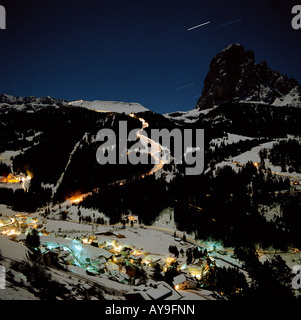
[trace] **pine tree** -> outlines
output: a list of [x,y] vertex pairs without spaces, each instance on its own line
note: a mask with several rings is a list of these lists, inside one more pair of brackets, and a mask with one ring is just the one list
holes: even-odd
[[161,273],[161,268],[159,264],[156,264],[154,268],[153,279],[156,281],[160,281],[164,278],[163,277]]
[[184,252],[183,248],[181,248],[180,253],[183,258],[184,256]]
[[36,229],[34,229],[29,233],[27,234],[25,242],[26,245],[30,250],[35,251],[39,250],[40,242],[40,238]]

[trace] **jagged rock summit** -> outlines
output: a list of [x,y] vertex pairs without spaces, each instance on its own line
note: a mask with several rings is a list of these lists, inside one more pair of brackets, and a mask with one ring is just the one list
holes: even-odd
[[278,106],[285,106],[287,105],[296,107],[301,106],[301,88],[298,82],[294,79],[270,69],[265,61],[258,64],[255,61],[255,56],[253,51],[245,50],[243,46],[239,44],[231,44],[215,56],[210,63],[210,69],[205,79],[202,95],[197,104],[196,108],[202,110],[210,108],[221,103],[230,101],[253,102]]

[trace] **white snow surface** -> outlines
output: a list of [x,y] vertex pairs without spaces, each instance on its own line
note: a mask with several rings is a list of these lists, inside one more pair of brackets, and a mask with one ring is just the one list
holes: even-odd
[[280,97],[282,98],[276,98],[274,102],[271,104],[274,106],[287,106],[287,105],[295,107],[300,107],[301,103],[300,105],[301,98],[299,93],[297,89],[295,88],[294,87],[287,95]]
[[[246,163],[250,161],[254,163],[260,163],[260,159],[259,152],[260,150],[265,149],[270,150],[277,141],[273,139],[272,141],[266,142],[252,148],[252,149],[232,158],[230,158],[221,162],[216,165],[216,169],[220,167],[220,168],[226,166],[231,166],[237,173],[240,168],[234,163],[238,163],[241,165],[246,165]],[[289,172],[283,172],[281,166],[276,166],[272,164],[265,158],[265,164],[266,168],[270,168],[272,173],[285,177],[289,177],[293,181],[299,181],[301,178],[301,174],[296,172],[287,173]],[[211,169],[207,169],[206,172],[207,172]]]
[[[163,114],[166,118],[171,119],[182,122],[189,123],[193,123],[197,121],[199,119],[200,115],[205,115],[217,107],[218,106],[214,106],[214,107],[207,109],[202,110],[196,109],[197,108],[187,111],[180,111],[169,113]],[[178,115],[173,115],[176,114]]]
[[227,137],[219,138],[212,139],[209,143],[217,146],[220,147],[222,142],[224,142],[226,146],[227,145],[234,143],[236,143],[240,141],[252,140],[255,138],[246,136],[230,133],[227,133]]
[[4,257],[8,257],[12,259],[22,261],[27,259],[26,256],[27,247],[22,244],[12,241],[7,237],[2,235],[0,235],[0,247],[2,254]]
[[252,149],[232,158],[233,159],[226,160],[221,162],[216,165],[216,168],[221,167],[223,167],[227,165],[231,166],[234,170],[238,171],[240,169],[233,163],[236,162],[242,164],[240,165],[244,165],[249,161],[256,162],[260,163],[259,151],[265,148],[269,149],[272,148],[272,147],[275,142],[276,141],[271,141],[259,145],[253,148]]
[[17,211],[11,209],[11,208],[4,204],[0,204],[0,214],[2,214],[2,216],[14,216],[14,215],[19,213],[20,212],[15,212]]
[[124,113],[126,114],[144,112],[149,111],[149,109],[145,108],[145,107],[138,103],[110,101],[103,101],[97,100],[93,101],[89,101],[77,100],[79,101],[69,102],[68,105],[86,108],[90,110],[101,112],[107,112]]
[[11,166],[12,164],[11,158],[14,157],[15,157],[21,153],[23,151],[21,150],[14,151],[12,150],[6,150],[6,151],[0,154],[0,162],[7,164],[5,165]]

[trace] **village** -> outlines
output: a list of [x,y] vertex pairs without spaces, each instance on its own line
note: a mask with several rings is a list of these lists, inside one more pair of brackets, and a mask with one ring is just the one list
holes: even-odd
[[30,173],[28,172],[25,174],[21,172],[19,173],[10,173],[6,176],[1,176],[0,179],[0,187],[2,188],[19,189],[23,188],[22,189],[27,192],[28,188],[30,184],[30,181],[32,177]]
[[[86,224],[81,224],[90,228],[90,232],[75,232],[71,230],[62,232],[62,228],[51,228],[52,224],[57,226],[68,221],[51,221],[39,215],[17,214],[9,217],[0,216],[0,233],[15,242],[25,244],[27,235],[32,234],[34,229],[40,240],[39,249],[42,255],[49,257],[56,268],[98,279],[109,279],[114,289],[114,282],[124,285],[129,289],[124,291],[124,299],[139,300],[167,299],[178,300],[184,297],[183,290],[199,290],[208,271],[215,266],[215,260],[210,256],[208,251],[187,242],[184,235],[180,236],[176,233],[167,236],[173,240],[166,243],[167,249],[153,251],[142,248],[137,236],[137,243],[133,242],[133,238],[129,238],[130,233],[142,235],[147,234],[150,242],[162,232],[149,229],[148,227],[137,224],[137,217],[127,216],[125,222],[115,225],[98,226]],[[213,299],[209,294],[206,299]],[[73,221],[69,224],[76,225]]]
[[[160,300],[203,299],[210,300],[223,297],[218,293],[210,290],[210,275],[219,267],[235,268],[243,273],[249,282],[249,276],[242,267],[241,262],[235,257],[233,248],[224,248],[222,244],[198,239],[192,234],[188,235],[183,231],[178,230],[173,214],[173,210],[167,208],[168,214],[163,224],[155,224],[147,226],[140,224],[140,218],[131,214],[123,215],[118,223],[110,224],[110,218],[98,211],[82,207],[81,203],[91,192],[84,194],[77,194],[65,199],[65,202],[49,206],[31,214],[15,211],[11,208],[0,204],[0,235],[18,244],[27,250],[26,241],[28,235],[35,234],[39,237],[39,245],[38,250],[48,263],[48,267],[64,271],[70,276],[76,276],[99,285],[106,291],[110,292],[109,299],[146,300]],[[1,187],[10,188],[22,188],[26,191],[31,181],[31,172],[12,174],[0,179]],[[298,249],[292,248],[288,251],[279,252],[285,260],[289,267],[293,267],[300,257],[301,253]],[[259,247],[257,252],[262,262],[276,253],[272,250],[261,251]],[[298,180],[291,182],[295,188],[300,186]],[[233,161],[233,165],[239,166],[240,162]],[[117,181],[121,186],[125,181]],[[259,166],[258,162],[254,162],[254,166]]]

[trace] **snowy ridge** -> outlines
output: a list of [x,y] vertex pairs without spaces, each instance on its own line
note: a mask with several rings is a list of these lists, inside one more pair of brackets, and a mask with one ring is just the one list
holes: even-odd
[[286,106],[288,105],[294,107],[300,107],[301,105],[301,99],[299,91],[295,88],[293,88],[287,95],[283,96],[280,98],[276,98],[272,104],[274,106]]
[[214,107],[207,109],[201,110],[195,109],[187,111],[178,111],[176,112],[163,114],[166,118],[181,122],[190,123],[194,123],[199,119],[201,115],[207,115],[210,111],[214,110],[217,106],[214,106]]
[[0,112],[6,112],[12,109],[19,111],[33,112],[46,107],[51,106],[55,108],[59,108],[65,106],[69,106],[82,107],[91,110],[103,112],[107,112],[126,113],[126,114],[143,112],[150,111],[139,103],[126,102],[110,101],[103,101],[99,100],[91,101],[86,101],[80,100],[68,102],[69,101],[49,97],[49,96],[40,98],[32,96],[26,97],[15,97],[10,95],[4,94],[0,94]]
[[146,108],[141,105],[142,104],[136,103],[119,102],[115,101],[103,101],[97,100],[93,101],[89,101],[77,100],[79,101],[69,102],[68,104],[69,106],[82,107],[91,110],[102,112],[107,112],[124,113],[126,114],[144,112],[148,111],[150,110]]
[[272,103],[268,103],[264,101],[265,96],[269,94],[266,94],[270,91],[269,88],[264,88],[261,85],[261,89],[260,96],[262,100],[257,101],[255,100],[251,100],[253,99],[249,97],[245,98],[247,99],[239,100],[240,103],[247,103],[254,104],[270,106],[269,105],[276,107],[282,107],[286,106],[293,107],[300,107],[301,105],[301,97],[299,91],[295,88],[292,89],[288,94],[277,97]]
[[26,97],[15,97],[10,95],[4,94],[0,94],[0,113],[11,111],[12,109],[19,112],[23,111],[26,112],[34,112],[46,107],[51,106],[54,108],[59,108],[67,105],[67,101],[65,100],[53,98],[49,96],[45,97],[36,97],[32,96]]
[[255,138],[231,133],[227,133],[227,136],[222,138],[217,138],[213,139],[210,141],[210,145],[216,147],[220,147],[223,142],[226,145],[228,145],[239,142],[240,141],[252,140]]

